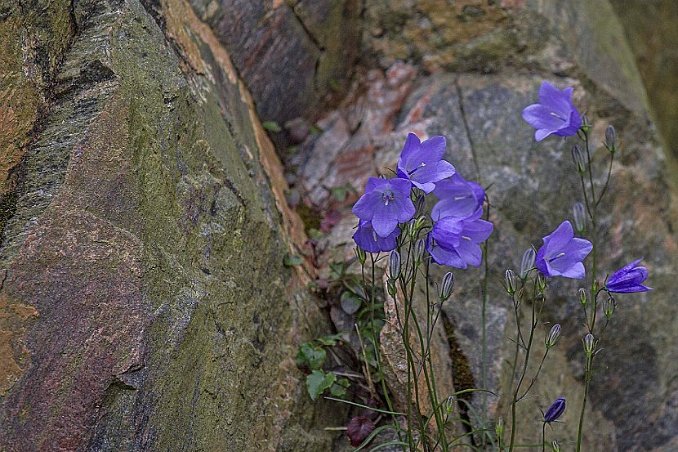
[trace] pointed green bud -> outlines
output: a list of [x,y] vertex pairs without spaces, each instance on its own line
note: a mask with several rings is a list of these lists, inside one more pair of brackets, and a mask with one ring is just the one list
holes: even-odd
[[505,273],[505,286],[506,290],[509,295],[513,295],[516,291],[516,278],[515,274],[511,269],[507,269]]
[[588,132],[591,128],[591,124],[586,114],[582,114],[581,117],[582,121],[582,125],[581,127],[584,132]]
[[397,291],[395,280],[391,279],[387,279],[387,290],[389,294],[392,298],[395,298]]
[[584,231],[586,226],[586,213],[585,206],[580,202],[576,202],[573,206],[573,218],[575,225],[576,232],[581,235]]
[[401,264],[401,260],[400,255],[397,250],[390,251],[389,260],[389,275],[391,279],[397,279],[400,274]]
[[578,294],[579,300],[582,306],[586,306],[587,302],[587,293],[585,289],[584,288],[580,288],[579,290],[578,288]]
[[443,277],[440,287],[440,299],[445,302],[451,295],[453,291],[454,285],[454,276],[451,272],[447,272]]
[[528,248],[524,253],[522,257],[520,269],[520,278],[525,279],[530,271],[534,268],[535,262],[536,254],[533,248]]
[[504,428],[503,418],[500,417],[497,422],[495,426],[495,433],[497,438],[503,438]]
[[555,440],[553,440],[551,445],[552,449],[553,452],[560,452],[561,450],[559,445],[557,441]]
[[585,173],[586,166],[584,157],[580,147],[577,145],[572,146],[572,157],[576,167],[577,171],[581,174]]
[[561,329],[561,325],[559,324],[554,324],[546,338],[546,346],[547,348],[551,348],[556,345],[560,337]]
[[544,294],[546,287],[546,281],[545,277],[541,274],[538,274],[536,278],[537,289],[539,294]]
[[615,129],[612,125],[608,125],[608,126],[605,133],[605,145],[608,150],[612,153],[614,153],[616,149],[616,133]]
[[605,316],[608,320],[611,319],[612,315],[613,315],[616,308],[616,303],[615,299],[611,296],[609,296],[605,301],[604,303],[603,310]]
[[356,257],[358,261],[361,265],[362,266],[365,264],[366,260],[366,252],[361,248],[357,246],[354,249]]
[[596,342],[595,337],[590,333],[588,333],[583,339],[583,344],[586,355],[590,357],[593,353],[595,348]]
[[425,239],[418,239],[414,246],[413,254],[414,260],[419,263],[422,259],[424,254],[425,246]]

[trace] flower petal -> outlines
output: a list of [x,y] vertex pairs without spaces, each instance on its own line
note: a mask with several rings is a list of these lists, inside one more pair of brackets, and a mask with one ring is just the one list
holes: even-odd
[[523,119],[536,129],[546,129],[552,132],[556,131],[564,126],[567,118],[560,118],[553,113],[550,109],[540,104],[534,104],[525,108],[522,113]]
[[456,249],[457,252],[464,261],[469,265],[477,267],[481,264],[482,260],[482,251],[479,245],[471,240],[463,237]]
[[383,207],[382,194],[376,191],[372,191],[364,194],[361,197],[353,206],[352,211],[357,217],[363,220],[372,220],[375,211],[381,207]]
[[389,236],[394,231],[398,224],[397,218],[394,214],[393,209],[389,209],[388,206],[381,206],[383,207],[375,211],[372,220],[372,225],[378,236],[383,238]]
[[437,264],[441,265],[445,265],[457,268],[463,269],[467,268],[467,264],[455,250],[447,250],[433,243],[435,242],[428,237],[427,244],[427,250]]

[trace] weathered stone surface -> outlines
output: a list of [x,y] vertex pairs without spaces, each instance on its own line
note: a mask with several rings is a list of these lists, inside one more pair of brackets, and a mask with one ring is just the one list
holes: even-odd
[[[55,15],[45,38],[30,46],[21,45],[20,26],[39,37],[44,31],[19,9],[2,9],[3,51],[3,89],[17,106],[27,96],[45,100],[46,109],[40,112],[35,103],[21,104],[30,112],[3,126],[21,160],[16,183],[7,188],[16,201],[3,226],[0,328],[0,450],[328,450],[333,436],[319,429],[334,418],[325,405],[308,406],[302,376],[294,364],[295,346],[308,334],[317,335],[324,325],[306,288],[306,271],[282,265],[286,253],[298,253],[305,239],[301,223],[284,202],[285,185],[277,157],[257,119],[252,100],[215,35],[182,0],[150,2],[112,1],[49,2],[51,10],[68,12],[63,23]],[[48,55],[43,79],[24,76]]]
[[632,1],[610,0],[622,24],[650,100],[651,107],[656,116],[657,123],[669,149],[673,153],[674,157],[678,156],[678,130],[675,126],[678,121],[678,100],[675,88],[678,71],[678,29],[675,25],[678,20],[678,3],[670,0]]
[[351,66],[358,54],[360,1],[354,0],[291,0],[286,2],[279,0],[192,0],[192,4],[199,13],[215,30],[220,40],[231,53],[235,65],[253,95],[259,115],[264,121],[276,121],[281,124],[298,117],[314,117],[320,107],[331,97],[345,90]]

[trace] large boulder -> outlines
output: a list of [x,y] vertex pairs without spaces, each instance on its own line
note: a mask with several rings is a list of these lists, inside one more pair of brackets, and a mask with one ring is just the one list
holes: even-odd
[[323,422],[338,422],[321,405],[308,405],[302,376],[294,364],[295,346],[310,332],[314,337],[324,325],[306,288],[308,277],[301,267],[285,267],[285,255],[298,253],[306,238],[297,216],[287,208],[279,161],[257,118],[252,100],[214,32],[182,1],[38,1],[1,3],[2,111],[3,186],[0,311],[0,450],[328,450],[333,436],[321,430]]

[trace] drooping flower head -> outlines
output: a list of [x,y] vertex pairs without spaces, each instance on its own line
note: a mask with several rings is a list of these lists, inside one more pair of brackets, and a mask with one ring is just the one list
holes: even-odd
[[427,194],[433,191],[435,187],[435,183],[451,176],[456,173],[454,167],[448,162],[442,159],[445,152],[446,143],[444,136],[434,136],[422,143],[414,133],[409,133],[401,153],[397,166],[397,173],[398,177],[410,180],[414,185],[422,190]]
[[434,223],[433,228],[427,238],[427,249],[436,263],[464,269],[469,265],[474,266],[479,266],[482,260],[482,251],[479,244],[486,240],[491,235],[493,228],[492,223],[481,219],[482,209],[477,209],[475,213],[467,218],[445,217]]
[[481,207],[485,197],[485,191],[478,183],[467,181],[456,172],[451,178],[438,182],[433,193],[441,200],[433,207],[431,214],[432,220],[437,221],[444,217],[466,218],[471,216]]
[[401,231],[397,226],[387,237],[381,237],[377,235],[370,221],[360,220],[356,231],[353,236],[355,243],[362,249],[367,252],[372,253],[387,252],[393,250],[397,247],[397,238]]
[[550,234],[543,238],[544,243],[542,247],[538,250],[535,262],[536,267],[543,275],[551,277],[555,276],[559,276],[576,279],[582,279],[585,275],[585,269],[582,262],[592,250],[592,243],[586,240],[578,238],[574,238],[574,232],[571,223],[566,220],[554,231]]
[[384,238],[389,237],[397,227],[398,223],[403,223],[409,221],[415,213],[415,208],[410,198],[411,184],[409,180],[400,178],[384,179],[371,177],[367,182],[365,194],[357,201],[352,210],[355,215],[362,220],[370,221],[372,227],[378,236]]
[[529,124],[536,129],[535,136],[536,141],[541,141],[550,135],[565,136],[571,136],[576,134],[582,124],[581,116],[572,102],[573,87],[570,87],[560,90],[544,80],[541,85],[539,92],[539,103],[530,105],[523,110],[522,115],[523,119]]
[[544,414],[544,423],[550,423],[555,421],[562,416],[566,408],[566,399],[563,397],[559,397],[552,403]]
[[637,259],[613,273],[608,279],[605,287],[608,292],[619,293],[629,293],[644,292],[652,289],[642,284],[648,278],[648,270],[644,267],[638,265],[642,259]]

